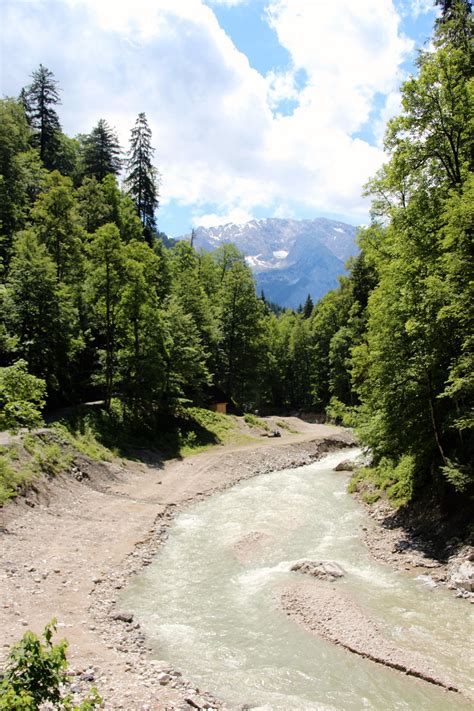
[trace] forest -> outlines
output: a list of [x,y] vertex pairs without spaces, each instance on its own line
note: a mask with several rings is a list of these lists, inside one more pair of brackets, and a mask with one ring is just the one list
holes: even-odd
[[313,306],[310,298],[298,311],[281,310],[256,292],[251,271],[236,248],[225,244],[212,253],[197,252],[190,242],[170,240],[157,229],[160,177],[154,165],[153,140],[146,115],[139,112],[125,153],[113,128],[101,117],[89,133],[69,138],[62,130],[59,112],[62,93],[53,73],[41,64],[17,97],[0,100],[0,430],[39,424],[42,412],[91,401],[103,401],[105,416],[134,432],[146,432],[151,438],[191,406],[226,401],[233,412],[298,410],[319,413],[357,429],[361,442],[373,452],[372,478],[397,504],[407,503],[428,489],[439,499],[468,501],[472,494],[473,295],[472,263],[474,183],[472,18],[468,2],[444,3],[429,49],[418,52],[417,73],[402,85],[402,113],[388,123],[385,139],[387,162],[365,188],[372,199],[371,224],[359,232],[360,255],[352,260],[338,287]]

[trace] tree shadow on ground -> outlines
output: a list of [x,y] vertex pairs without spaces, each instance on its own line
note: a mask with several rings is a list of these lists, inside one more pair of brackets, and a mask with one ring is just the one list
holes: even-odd
[[441,505],[440,501],[421,499],[409,505],[404,506],[384,517],[380,522],[383,527],[389,529],[401,529],[405,536],[394,545],[395,552],[407,553],[411,550],[422,554],[437,561],[441,564],[447,563],[450,557],[468,541],[471,521],[469,516],[465,509],[459,507],[456,497],[445,500]]

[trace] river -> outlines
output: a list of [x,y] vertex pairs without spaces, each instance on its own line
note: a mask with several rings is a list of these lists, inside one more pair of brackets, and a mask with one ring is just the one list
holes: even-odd
[[[445,674],[464,690],[469,688],[472,659],[472,608],[444,589],[431,585],[429,580],[394,571],[372,559],[359,536],[361,526],[375,525],[347,492],[347,474],[332,471],[337,462],[349,457],[346,449],[305,467],[256,476],[187,509],[176,517],[167,542],[154,561],[126,590],[123,601],[141,623],[158,658],[167,660],[200,688],[213,692],[233,709],[247,703],[251,709],[285,710],[294,709],[394,709],[439,710],[469,708],[469,703],[460,695],[445,692],[426,682],[420,681],[357,656],[300,628],[278,608],[278,590],[285,582],[299,580],[299,574],[290,572],[291,563],[302,558],[337,561],[347,574],[334,585],[351,596],[378,625],[386,638],[402,649],[419,651],[430,661],[432,668]],[[356,457],[359,450],[351,450],[349,456]]]

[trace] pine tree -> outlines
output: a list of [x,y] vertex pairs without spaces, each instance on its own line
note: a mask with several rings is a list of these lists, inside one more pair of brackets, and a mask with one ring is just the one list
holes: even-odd
[[145,113],[141,112],[138,116],[134,127],[131,132],[130,147],[127,164],[128,172],[125,182],[128,188],[128,193],[134,201],[136,209],[142,223],[147,240],[151,243],[153,233],[156,229],[155,212],[158,206],[158,172],[152,164],[152,158],[154,150],[151,144],[151,130],[148,124]]
[[84,174],[90,177],[95,176],[99,181],[104,179],[110,173],[118,175],[122,167],[121,150],[116,132],[107,123],[104,119],[100,119],[95,127],[88,136],[83,137],[83,154]]
[[310,317],[313,311],[314,305],[310,294],[308,293],[305,303],[303,307],[303,317],[306,319]]
[[56,162],[57,154],[60,147],[60,137],[61,128],[58,115],[53,107],[60,103],[58,83],[49,69],[40,64],[38,70],[34,71],[32,75],[33,82],[20,93],[20,100],[24,106],[28,120],[33,130],[32,144],[39,149],[40,156],[46,168],[51,169],[57,167]]
[[[444,22],[451,19],[455,13],[455,7],[459,0],[435,0],[435,5],[441,7],[442,16],[441,14],[440,22]],[[468,12],[471,12],[472,4],[469,0],[460,0],[459,4],[464,6]]]

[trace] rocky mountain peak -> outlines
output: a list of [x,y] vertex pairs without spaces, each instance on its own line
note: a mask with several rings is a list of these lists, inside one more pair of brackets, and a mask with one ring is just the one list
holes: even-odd
[[309,292],[314,302],[338,284],[337,277],[345,273],[345,262],[358,251],[355,241],[356,227],[342,222],[321,218],[300,220],[275,218],[262,218],[239,224],[232,223],[210,228],[199,227],[195,229],[194,246],[211,252],[223,243],[233,243],[244,253],[247,262],[254,272],[258,291],[263,289],[267,298],[283,306],[295,308],[305,300]]

